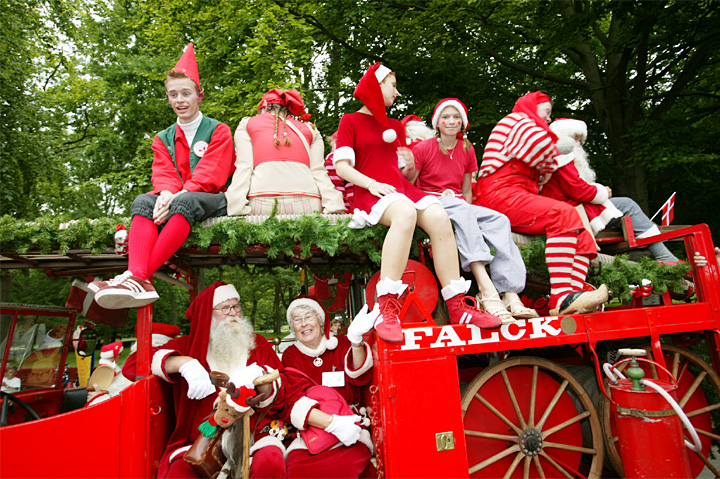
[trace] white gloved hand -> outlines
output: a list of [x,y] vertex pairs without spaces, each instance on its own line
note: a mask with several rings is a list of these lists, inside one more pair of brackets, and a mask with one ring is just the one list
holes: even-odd
[[235,386],[237,388],[244,386],[249,389],[255,389],[254,380],[264,375],[266,371],[256,363],[252,363],[244,368],[239,372],[230,377],[229,382],[232,382]]
[[343,416],[334,415],[329,426],[325,428],[325,431],[334,435],[346,446],[350,446],[354,444],[359,440],[362,428],[354,423],[361,421],[361,417],[357,415]]
[[353,344],[360,344],[363,340],[363,335],[372,329],[379,315],[379,304],[376,302],[374,309],[368,313],[368,307],[366,303],[355,317],[348,328],[347,337]]
[[188,390],[187,395],[189,399],[203,399],[216,391],[216,387],[212,383],[209,375],[205,368],[201,365],[197,359],[193,359],[180,367],[178,371],[186,381],[188,385]]

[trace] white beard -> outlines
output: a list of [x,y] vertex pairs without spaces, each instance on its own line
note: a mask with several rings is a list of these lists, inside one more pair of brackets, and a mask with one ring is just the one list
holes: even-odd
[[579,174],[581,178],[590,183],[595,183],[596,179],[596,174],[595,172],[589,163],[588,156],[586,152],[581,145],[576,145],[573,151],[575,155],[574,163]]
[[212,320],[207,357],[208,364],[213,371],[220,371],[232,376],[232,373],[246,366],[247,360],[251,352],[256,347],[253,325],[244,317],[233,317],[229,316],[219,324]]

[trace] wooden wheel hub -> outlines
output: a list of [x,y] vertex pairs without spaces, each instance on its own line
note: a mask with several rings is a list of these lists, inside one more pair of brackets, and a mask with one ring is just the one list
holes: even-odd
[[525,429],[520,438],[520,448],[523,453],[528,456],[535,456],[539,454],[542,449],[543,445],[542,433],[535,428]]

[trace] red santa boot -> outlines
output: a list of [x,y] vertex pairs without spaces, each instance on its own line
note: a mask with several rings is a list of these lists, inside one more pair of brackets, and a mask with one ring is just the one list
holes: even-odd
[[378,335],[384,340],[390,342],[401,342],[403,338],[401,327],[399,319],[399,314],[402,308],[400,297],[407,289],[407,285],[403,284],[401,280],[393,280],[386,278],[377,283],[376,292],[380,310],[380,314],[375,325],[375,329]]
[[350,286],[350,282],[352,277],[352,273],[348,272],[343,273],[344,278],[343,282],[338,281],[336,288],[336,295],[334,301],[331,306],[328,307],[328,313],[334,313],[341,310],[346,310],[347,306],[346,307],[347,297]]
[[448,307],[448,312],[450,323],[455,324],[471,324],[481,328],[496,328],[502,325],[501,319],[482,310],[468,305],[467,300],[475,302],[475,298],[465,296],[470,287],[471,282],[463,279],[453,280],[441,290],[442,295]]
[[329,289],[329,280],[327,276],[321,277],[314,273],[314,285],[309,288],[309,296],[319,301],[325,301],[330,300],[333,298],[332,294]]

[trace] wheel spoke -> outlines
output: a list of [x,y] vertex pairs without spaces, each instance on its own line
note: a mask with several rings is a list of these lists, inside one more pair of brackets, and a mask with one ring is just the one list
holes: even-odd
[[519,452],[518,452],[512,463],[505,474],[503,479],[508,479],[510,478],[522,459],[525,457],[523,453]]
[[706,456],[698,452],[693,451],[697,457],[701,459],[704,464],[708,467],[713,474],[715,478],[720,477],[720,472],[710,461]]
[[686,415],[689,417],[693,417],[710,412],[715,410],[720,409],[720,403],[716,403],[693,411],[687,412],[686,411]]
[[487,466],[496,462],[511,454],[516,453],[520,451],[519,445],[513,445],[513,446],[477,464],[469,469],[469,475],[471,475]]
[[695,379],[680,401],[679,400],[679,404],[680,408],[684,408],[684,407],[688,401],[695,392],[707,375],[706,371],[702,371]]
[[538,456],[533,456],[533,461],[538,472],[539,477],[543,479],[547,477],[546,476],[545,474]]
[[584,412],[553,427],[547,430],[542,432],[543,441],[547,437],[556,432],[568,426],[584,419],[592,414],[588,411],[584,411]]
[[522,414],[515,394],[506,372],[504,369],[501,374],[509,396],[514,409],[520,423],[521,429],[527,429],[527,425]]
[[533,373],[531,387],[531,394],[529,414],[529,427],[535,427],[535,415],[536,399],[537,387],[538,367],[536,364],[533,368]]
[[529,479],[530,472],[530,468],[532,463],[532,457],[530,456],[525,456],[524,462],[523,473],[523,479]]
[[579,452],[585,454],[597,455],[598,452],[597,449],[586,448],[582,447],[556,443],[548,442],[543,441],[543,448],[552,448],[571,451],[574,452]]
[[568,380],[563,380],[562,384],[561,384],[552,400],[538,423],[537,428],[542,430],[545,422],[554,409],[562,394],[565,390],[568,384]]
[[519,439],[518,436],[513,436],[482,432],[478,431],[466,430],[464,432],[466,436],[476,437],[488,439],[492,439],[517,443],[519,443]]
[[679,381],[680,379],[678,376],[679,367],[680,361],[680,354],[676,352],[673,355],[672,366],[671,371],[674,377]]
[[476,393],[474,397],[479,400],[479,401],[502,421],[515,431],[518,436],[522,434],[522,430],[519,428],[508,419],[498,410],[483,397]]
[[716,440],[720,440],[720,435],[715,434],[711,432],[696,428],[695,427],[696,432],[700,435]]
[[574,477],[567,472],[560,464],[549,456],[546,452],[542,451],[540,451],[540,455],[546,459],[551,465],[567,479],[574,479]]

